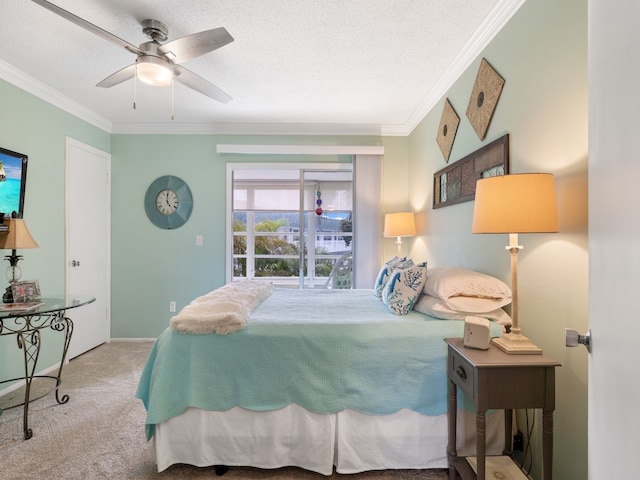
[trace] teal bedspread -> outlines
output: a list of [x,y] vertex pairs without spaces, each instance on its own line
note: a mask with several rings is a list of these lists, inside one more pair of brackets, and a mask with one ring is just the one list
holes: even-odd
[[[188,407],[222,411],[238,406],[257,411],[278,409],[294,403],[316,413],[335,413],[347,408],[371,415],[385,415],[407,408],[430,416],[446,412],[447,391],[445,361],[447,348],[442,338],[463,336],[463,321],[440,320],[412,311],[408,316],[396,316],[369,290],[308,290],[277,289],[256,309],[243,330],[224,336],[215,334],[187,335],[168,329],[163,332],[154,345],[140,379],[136,396],[142,400],[147,411],[147,437],[152,438],[155,425],[180,414]],[[500,326],[494,323],[492,335],[500,336]]]

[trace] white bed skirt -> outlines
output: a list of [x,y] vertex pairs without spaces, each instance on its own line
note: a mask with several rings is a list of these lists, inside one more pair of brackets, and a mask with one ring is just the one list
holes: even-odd
[[[202,467],[211,465],[246,466],[269,469],[287,466],[295,466],[325,475],[332,475],[334,465],[338,473],[347,474],[371,470],[447,468],[447,414],[431,417],[408,410],[402,410],[394,414],[381,416],[364,415],[352,410],[346,410],[330,415],[316,414],[296,405],[290,405],[277,411],[256,412],[237,407],[225,412],[219,412],[190,408],[182,414],[156,426],[154,441],[157,465],[159,473],[174,464],[188,464]],[[475,414],[459,409],[457,425],[458,453],[467,455],[475,453]],[[500,455],[504,447],[504,416],[501,410],[486,415],[487,454]]]

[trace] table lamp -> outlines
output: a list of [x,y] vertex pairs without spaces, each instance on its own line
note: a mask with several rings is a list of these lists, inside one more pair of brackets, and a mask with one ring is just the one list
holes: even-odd
[[484,178],[477,181],[476,188],[472,233],[509,233],[510,242],[506,249],[511,253],[512,325],[510,332],[494,339],[493,343],[508,354],[541,354],[542,350],[521,333],[518,315],[518,252],[524,248],[518,244],[518,233],[550,233],[558,231],[557,210],[553,175],[545,173],[535,173],[531,174],[514,174]]
[[402,237],[416,236],[415,216],[413,212],[398,212],[394,213],[385,214],[384,231],[384,237],[397,237],[396,243],[398,251],[397,256],[401,257]]
[[8,228],[8,230],[0,233],[0,249],[12,249],[12,254],[4,257],[11,263],[7,268],[6,273],[9,284],[3,296],[3,303],[13,303],[12,285],[16,282],[20,280],[22,273],[18,263],[23,257],[17,254],[16,249],[38,248],[38,245],[31,235],[23,219],[22,218],[5,218],[3,222]]

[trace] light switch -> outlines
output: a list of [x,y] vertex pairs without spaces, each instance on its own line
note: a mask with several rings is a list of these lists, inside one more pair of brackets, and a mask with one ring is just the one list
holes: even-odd
[[196,246],[202,246],[203,244],[203,236],[201,234],[197,234],[199,235],[196,235]]

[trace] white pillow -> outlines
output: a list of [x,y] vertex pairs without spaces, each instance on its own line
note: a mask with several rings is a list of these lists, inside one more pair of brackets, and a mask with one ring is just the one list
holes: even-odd
[[488,312],[472,312],[456,311],[449,308],[438,298],[425,294],[423,294],[415,304],[413,309],[419,312],[437,318],[447,320],[464,320],[469,315],[478,316],[492,320],[504,326],[512,324],[512,318],[501,308]]
[[394,256],[385,263],[381,269],[376,279],[374,286],[374,292],[376,296],[381,297],[383,289],[388,281],[389,277],[395,268],[401,265],[409,266],[414,264],[413,262],[405,257]]
[[413,308],[415,303],[421,295],[427,275],[427,264],[424,262],[417,265],[413,265],[403,268],[396,268],[392,273],[382,292],[382,301],[391,311],[397,315],[407,315]]
[[505,283],[494,277],[478,272],[458,267],[439,267],[429,269],[427,280],[423,289],[424,293],[440,299],[450,310],[474,313],[485,313],[495,310],[511,303],[511,290]]

